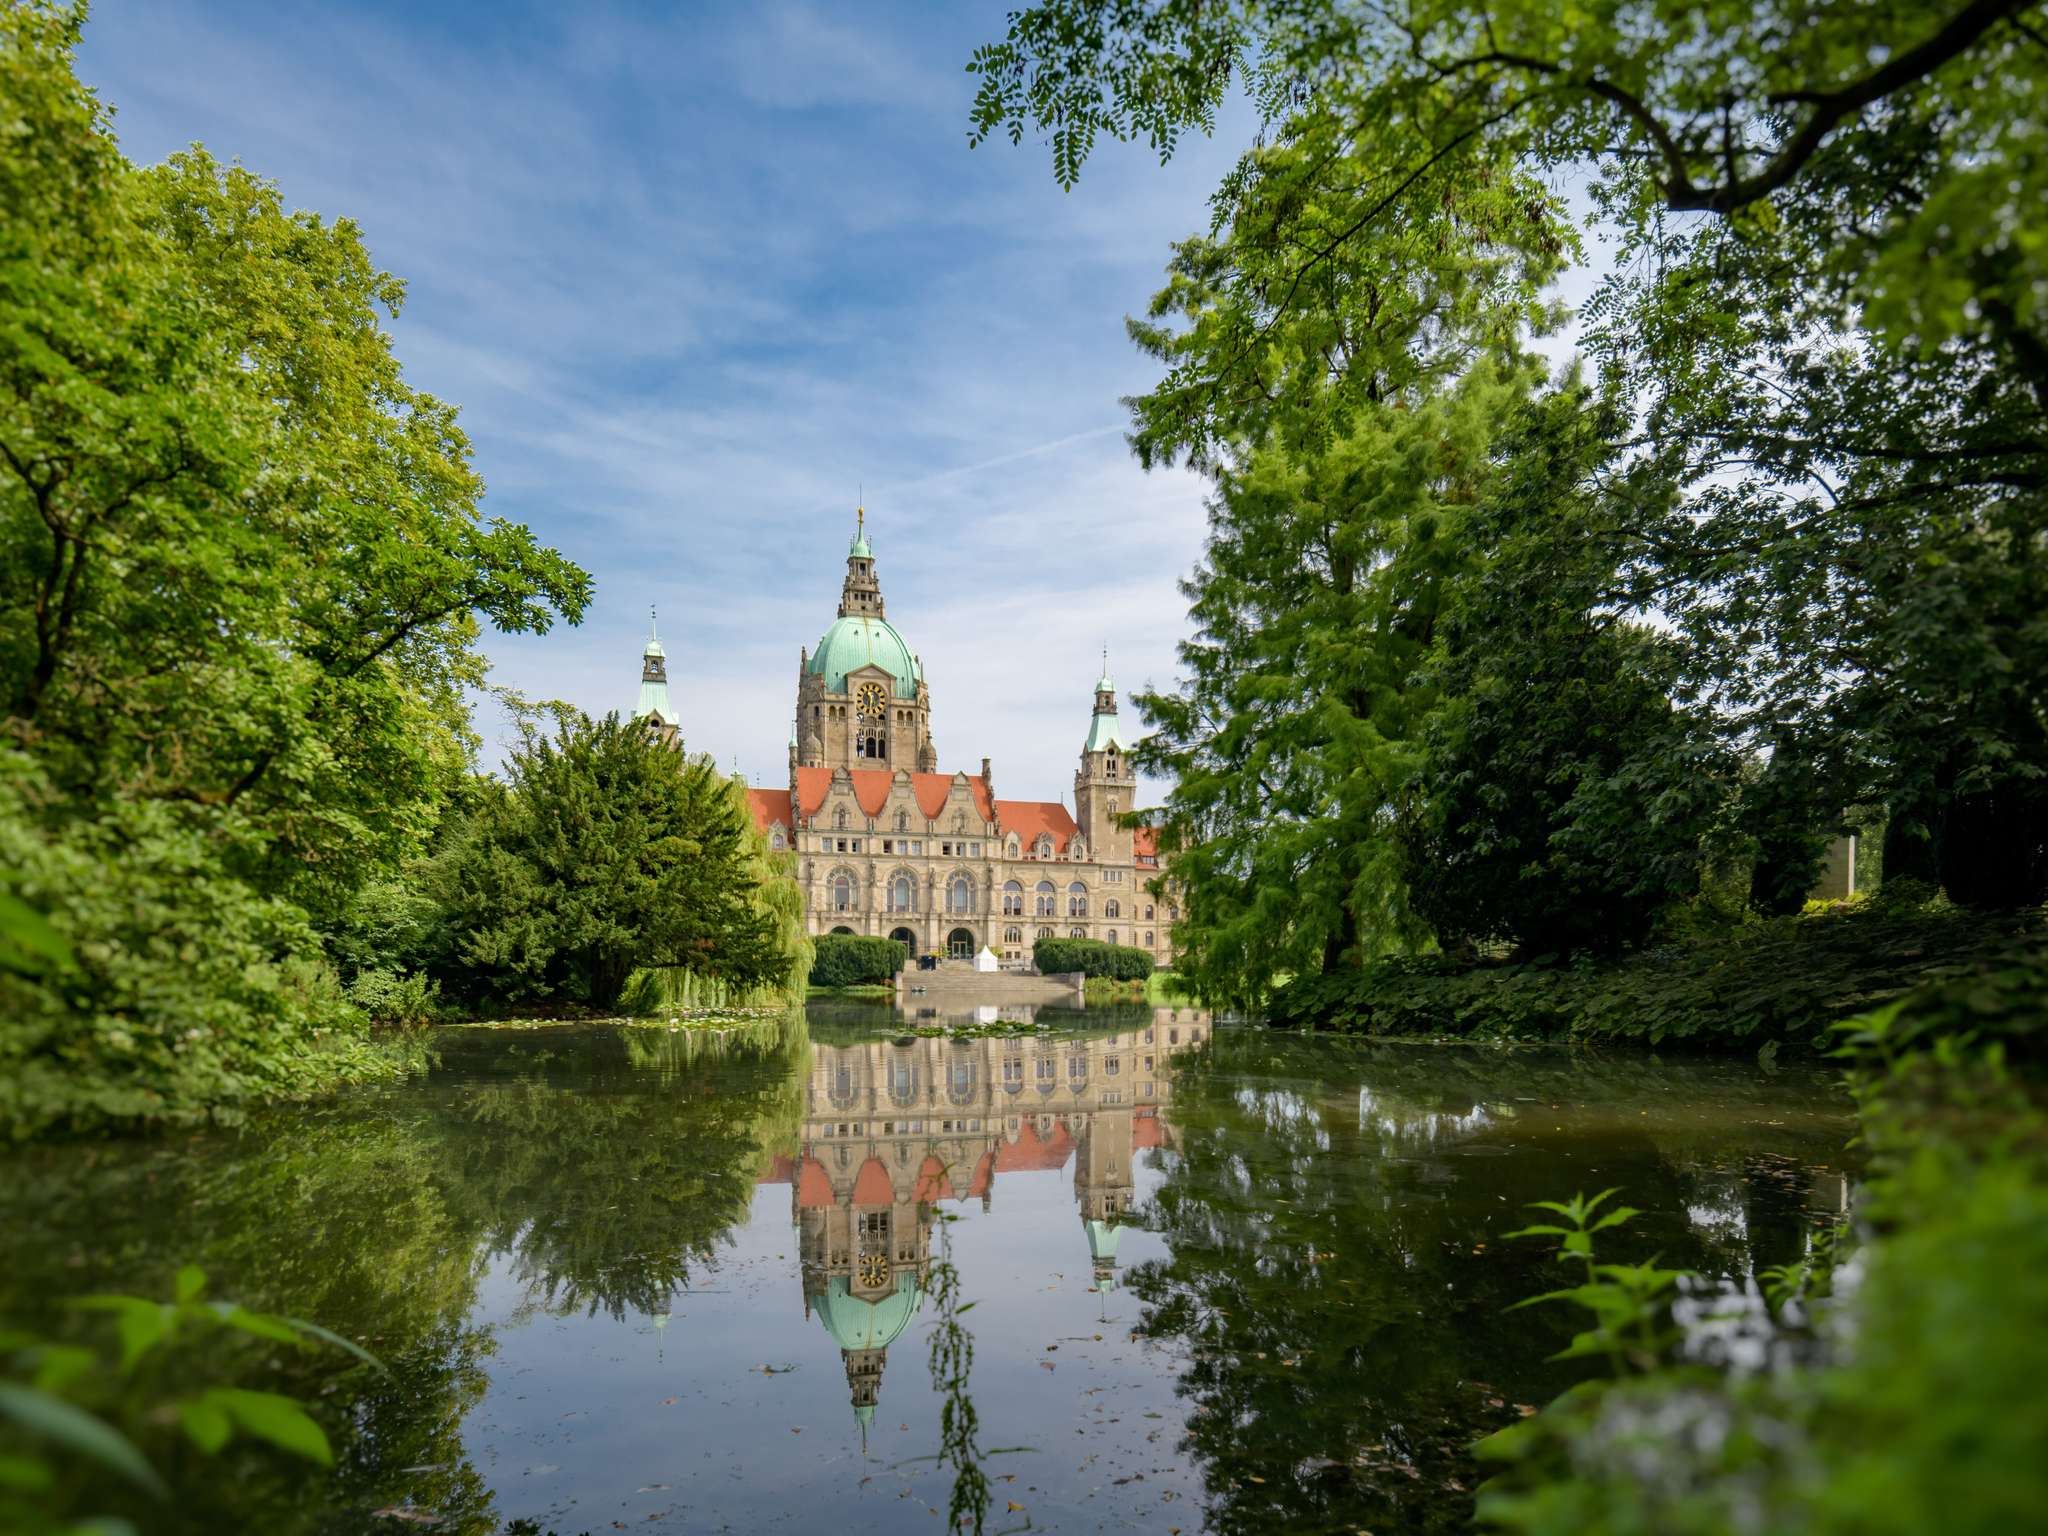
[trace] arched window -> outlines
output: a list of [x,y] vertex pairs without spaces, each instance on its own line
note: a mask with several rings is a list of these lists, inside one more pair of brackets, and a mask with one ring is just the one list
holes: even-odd
[[891,879],[888,889],[888,906],[892,912],[911,912],[915,910],[915,883],[908,873],[899,872]]
[[1144,916],[1147,921],[1154,920],[1154,909],[1153,905],[1148,903],[1145,907],[1144,912]]
[[1112,945],[1118,944],[1118,933],[1116,929],[1109,929],[1106,934],[1107,942]]
[[1014,861],[1020,857],[1020,842],[1015,834],[1010,834],[1006,844],[1006,857]]
[[974,910],[973,889],[971,880],[966,875],[957,875],[949,883],[947,889],[947,910],[952,913],[969,913]]
[[1039,927],[1036,931],[1035,938],[1041,940],[1051,939],[1055,937],[1054,929],[1050,927]]
[[1067,916],[1072,917],[1086,917],[1088,909],[1086,885],[1078,880],[1068,886]]
[[856,757],[869,760],[881,760],[887,757],[886,739],[883,730],[877,726],[864,726],[859,732],[856,742]]
[[1036,914],[1045,917],[1056,915],[1057,894],[1055,885],[1048,880],[1038,882],[1036,889]]
[[1002,889],[1002,911],[1005,916],[1022,915],[1024,911],[1024,888],[1020,881],[1010,880],[1005,883]]
[[770,839],[770,846],[773,851],[784,851],[787,847],[787,839],[781,827],[777,826],[771,830]]
[[1085,939],[1087,936],[1085,929],[1079,927],[1075,927],[1070,930],[1070,937],[1074,939]]
[[848,826],[848,814],[844,807],[835,809],[833,822],[835,830],[846,830]]
[[1144,940],[1144,947],[1150,949],[1156,947],[1154,931],[1147,931]]
[[1085,842],[1077,836],[1069,841],[1067,858],[1076,861],[1085,861],[1087,855]]
[[830,905],[834,911],[850,911],[855,909],[855,883],[850,872],[842,870],[834,873],[829,881]]
[[1049,835],[1041,834],[1035,845],[1035,857],[1042,859],[1050,859],[1053,855],[1053,842]]
[[1109,815],[1113,818],[1119,813],[1119,800],[1115,797],[1111,797],[1107,803]]
[[1178,921],[1178,909],[1176,904],[1169,904],[1168,911],[1169,921]]
[[1103,914],[1106,918],[1120,918],[1120,902],[1114,898],[1110,898],[1104,903]]
[[1019,946],[1023,943],[1023,929],[1013,926],[1005,929],[1004,934],[1004,941],[1006,945]]
[[910,819],[907,810],[899,809],[895,814],[894,829],[899,832],[904,832],[910,829]]

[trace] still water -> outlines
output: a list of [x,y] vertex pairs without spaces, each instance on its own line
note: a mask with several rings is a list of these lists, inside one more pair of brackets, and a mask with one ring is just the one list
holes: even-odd
[[180,1263],[205,1267],[214,1292],[357,1336],[390,1367],[382,1376],[334,1356],[251,1367],[328,1407],[340,1465],[315,1479],[262,1454],[174,1466],[180,1510],[145,1529],[278,1532],[941,1531],[949,1476],[934,1464],[941,1397],[929,1374],[930,1264],[948,1248],[972,1308],[972,1394],[997,1496],[989,1530],[1242,1532],[1459,1529],[1471,1514],[1471,1443],[1576,1379],[1546,1358],[1566,1343],[1575,1319],[1509,1305],[1561,1279],[1541,1245],[1505,1236],[1531,1219],[1527,1202],[1618,1185],[1641,1211],[1613,1252],[1694,1268],[1700,1354],[1755,1352],[1758,1271],[1798,1257],[1849,1198],[1848,1105],[1831,1074],[1737,1063],[1373,1043],[1216,1026],[1205,1013],[1135,1007],[1040,1014],[1026,1037],[932,1038],[886,1006],[815,1003],[806,1016],[721,1034],[607,1025],[443,1031],[431,1074],[227,1131],[162,1142],[36,1149],[0,1159],[0,1218],[9,1237],[0,1311],[51,1320],[50,1297],[106,1288],[165,1295]]

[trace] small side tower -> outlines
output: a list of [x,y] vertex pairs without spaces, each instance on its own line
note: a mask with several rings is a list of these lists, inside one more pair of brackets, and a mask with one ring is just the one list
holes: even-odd
[[680,720],[672,708],[668,694],[664,650],[658,638],[654,608],[650,605],[650,633],[644,650],[641,686],[633,719],[645,722],[651,731],[664,736],[674,736]]
[[1128,865],[1133,862],[1133,832],[1117,823],[1121,814],[1133,808],[1136,791],[1136,775],[1118,717],[1116,692],[1108,670],[1105,649],[1102,674],[1095,684],[1093,715],[1074,781],[1076,820],[1092,859],[1103,864]]

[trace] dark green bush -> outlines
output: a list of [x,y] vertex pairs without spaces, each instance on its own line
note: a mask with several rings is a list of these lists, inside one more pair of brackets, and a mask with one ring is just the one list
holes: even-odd
[[1364,969],[1297,979],[1276,992],[1266,1012],[1275,1026],[1394,1036],[1441,1035],[1678,1041],[1753,1049],[1773,1039],[1796,1045],[1818,1044],[1830,1025],[1950,971],[1982,962],[2043,927],[2041,910],[1985,916],[1951,909],[1897,910],[1870,902],[1840,912],[1761,923],[1713,941],[1654,949],[1613,960],[1464,963],[1441,956],[1384,961]]
[[1090,978],[1104,978],[1116,980],[1144,980],[1152,975],[1156,964],[1150,951],[1136,947],[1116,945],[1099,940],[1046,938],[1038,940],[1034,947],[1034,963],[1041,974],[1066,974],[1078,971]]
[[907,946],[898,940],[842,934],[821,936],[815,940],[815,953],[808,983],[815,989],[890,982],[907,961]]

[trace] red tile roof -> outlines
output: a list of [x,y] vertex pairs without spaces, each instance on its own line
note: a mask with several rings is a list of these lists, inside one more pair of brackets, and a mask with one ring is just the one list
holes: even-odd
[[893,1205],[895,1197],[892,1183],[886,1169],[878,1159],[871,1156],[864,1161],[857,1175],[853,1191],[853,1204],[863,1206]]
[[952,1186],[944,1164],[935,1155],[927,1155],[922,1164],[913,1192],[913,1200],[924,1203],[937,1203],[942,1200],[953,1198]]
[[999,1146],[996,1150],[995,1169],[1000,1172],[1058,1169],[1063,1167],[1073,1150],[1074,1144],[1064,1122],[1057,1122],[1051,1138],[1041,1139],[1028,1118],[1021,1127],[1017,1139]]
[[[857,769],[848,771],[856,801],[864,815],[872,817],[882,813],[895,782],[894,772],[884,769]],[[937,773],[912,773],[910,777],[914,799],[925,819],[939,818],[957,781],[956,776]],[[834,770],[820,767],[801,767],[796,770],[797,812],[807,818],[815,815],[824,802],[833,780]],[[965,776],[977,816],[984,822],[993,819],[993,806],[986,781],[979,776]]]
[[823,1166],[814,1157],[804,1156],[798,1174],[798,1202],[804,1208],[827,1208],[835,1203],[829,1178]]
[[1069,840],[1079,831],[1066,807],[1060,802],[1045,802],[1000,800],[995,803],[996,819],[1004,835],[1014,833],[1019,837],[1022,853],[1030,856],[1040,833],[1051,834],[1054,854],[1063,852]]
[[778,820],[786,829],[794,826],[790,805],[788,790],[767,790],[749,788],[746,793],[758,829],[765,832]]
[[1134,853],[1137,857],[1156,859],[1158,851],[1158,830],[1151,826],[1139,826],[1133,830],[1133,843]]

